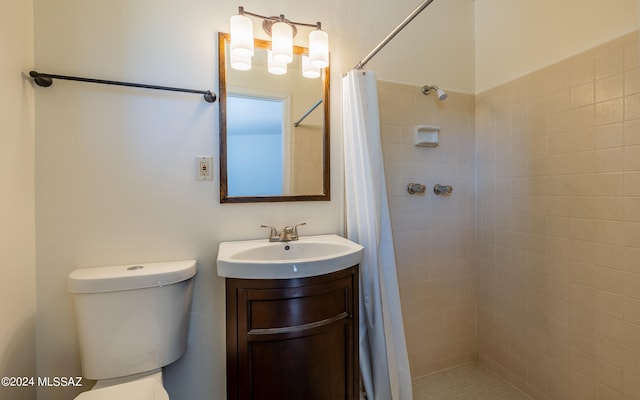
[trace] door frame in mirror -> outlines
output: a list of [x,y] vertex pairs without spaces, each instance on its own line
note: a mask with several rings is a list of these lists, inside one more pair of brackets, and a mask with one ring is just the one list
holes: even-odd
[[[220,112],[219,117],[219,148],[220,170],[220,203],[244,203],[267,202],[312,201],[330,201],[330,104],[329,100],[330,94],[330,74],[329,67],[322,70],[323,98],[322,106],[324,114],[323,119],[323,158],[322,178],[323,188],[321,194],[301,195],[261,196],[228,196],[227,150],[227,110],[226,59],[226,51],[230,38],[230,34],[219,32],[218,39],[219,107]],[[258,48],[269,48],[270,41],[254,39],[254,45]],[[302,54],[309,50],[302,47],[294,46],[294,54]]]

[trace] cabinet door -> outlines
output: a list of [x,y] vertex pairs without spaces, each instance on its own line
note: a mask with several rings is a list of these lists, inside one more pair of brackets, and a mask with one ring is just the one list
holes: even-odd
[[272,399],[293,400],[307,399],[328,400],[348,399],[347,391],[349,384],[347,351],[351,327],[347,320],[343,319],[319,328],[306,329],[295,334],[283,335],[268,335],[250,340],[247,344],[247,352],[246,365],[242,365],[248,374],[248,383],[240,388],[241,398],[260,400]]
[[[357,398],[357,285],[357,267],[346,270],[320,277],[279,281],[227,280],[228,307],[230,300],[235,300],[235,305],[228,309],[228,319],[232,313],[236,315],[235,321],[228,320],[227,355],[228,363],[228,399],[276,400],[333,400]],[[230,326],[235,324],[236,333],[229,333]]]

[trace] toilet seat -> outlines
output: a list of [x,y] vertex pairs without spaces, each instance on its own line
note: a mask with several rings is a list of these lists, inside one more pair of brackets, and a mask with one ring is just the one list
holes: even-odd
[[101,388],[82,393],[73,400],[112,400],[116,399],[121,400],[169,400],[168,394],[158,380],[152,377],[148,377],[143,379]]

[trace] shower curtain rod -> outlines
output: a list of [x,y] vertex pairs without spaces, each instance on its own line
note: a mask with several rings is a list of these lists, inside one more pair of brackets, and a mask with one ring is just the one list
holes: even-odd
[[362,60],[353,68],[359,70],[363,69],[366,64],[390,41],[409,23],[428,6],[435,0],[425,0],[386,37]]
[[131,87],[170,91],[201,94],[208,103],[212,103],[216,101],[216,95],[209,90],[205,91],[171,87],[170,87],[124,82],[87,78],[40,73],[34,71],[30,71],[29,74],[37,85],[44,87],[48,87],[52,85],[52,79],[59,79],[84,82]]
[[310,109],[306,111],[304,115],[297,121],[294,123],[294,127],[298,127],[303,120],[320,105],[323,101],[323,99],[321,99],[315,103]]

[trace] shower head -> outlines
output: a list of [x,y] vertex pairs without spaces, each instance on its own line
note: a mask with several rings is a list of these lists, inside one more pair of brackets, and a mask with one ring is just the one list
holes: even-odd
[[426,95],[430,94],[432,90],[435,90],[437,94],[439,100],[442,101],[446,100],[448,96],[448,94],[443,90],[434,85],[433,86],[425,85],[422,89],[422,93]]

